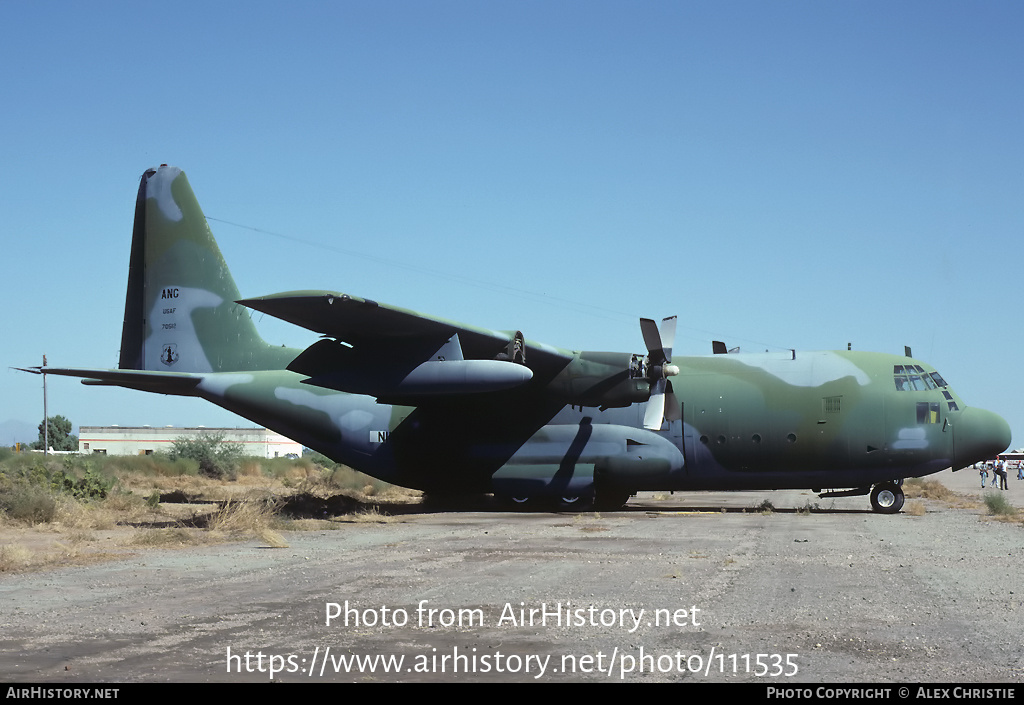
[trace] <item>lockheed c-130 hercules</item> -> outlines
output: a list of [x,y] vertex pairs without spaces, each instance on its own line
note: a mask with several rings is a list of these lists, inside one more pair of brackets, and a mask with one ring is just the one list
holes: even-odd
[[[733,354],[672,358],[675,318],[640,321],[646,354],[568,350],[527,340],[520,331],[486,330],[335,291],[295,291],[242,300],[183,171],[165,165],[144,172],[137,197],[119,369],[35,368],[31,371],[84,378],[84,383],[203,398],[363,472],[397,485],[439,493],[492,493],[508,501],[619,508],[637,491],[810,489],[827,496],[867,494],[875,511],[895,514],[903,505],[902,481],[994,457],[1010,444],[1009,424],[993,412],[967,406],[933,367],[904,355],[846,351]],[[258,310],[323,335],[305,350],[271,346],[257,334],[248,309]]]

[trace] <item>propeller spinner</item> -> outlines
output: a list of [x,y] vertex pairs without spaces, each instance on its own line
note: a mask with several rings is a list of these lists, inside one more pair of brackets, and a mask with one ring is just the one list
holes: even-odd
[[651,430],[660,430],[665,417],[666,393],[671,397],[669,411],[670,419],[678,419],[679,409],[672,391],[672,386],[667,377],[679,374],[679,368],[671,363],[671,358],[676,328],[677,316],[672,316],[662,320],[660,332],[655,320],[640,318],[641,329],[648,353],[645,369],[647,378],[651,383],[651,392],[644,416],[644,428]]

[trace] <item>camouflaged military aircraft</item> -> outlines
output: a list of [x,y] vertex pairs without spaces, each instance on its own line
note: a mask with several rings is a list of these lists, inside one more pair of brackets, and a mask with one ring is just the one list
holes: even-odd
[[[525,339],[521,332],[478,328],[335,291],[295,291],[242,300],[184,173],[165,164],[142,175],[136,208],[119,366],[117,370],[48,368],[33,370],[82,378],[84,383],[203,398],[384,481],[437,493],[492,493],[512,503],[619,508],[637,491],[811,489],[826,496],[869,494],[874,511],[893,514],[903,507],[902,480],[993,457],[1010,445],[1009,425],[995,413],[966,406],[935,369],[908,356],[851,351],[726,354],[672,359],[675,318],[639,321],[646,353],[589,352],[558,348]],[[321,339],[304,350],[271,346],[257,334],[249,308],[323,334]]]

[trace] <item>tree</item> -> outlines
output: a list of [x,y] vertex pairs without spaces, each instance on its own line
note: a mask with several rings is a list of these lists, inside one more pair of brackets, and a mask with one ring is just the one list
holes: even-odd
[[[78,451],[78,436],[71,434],[72,426],[71,421],[61,415],[48,417],[48,434],[49,447],[56,451]],[[39,438],[30,446],[35,449],[45,449],[45,435],[47,430],[44,426],[45,421],[38,424]]]
[[238,462],[243,453],[243,446],[239,443],[226,441],[223,433],[204,433],[190,437],[183,437],[174,441],[168,454],[170,459],[189,458],[198,462],[200,471],[207,476],[220,479],[232,478],[236,471]]

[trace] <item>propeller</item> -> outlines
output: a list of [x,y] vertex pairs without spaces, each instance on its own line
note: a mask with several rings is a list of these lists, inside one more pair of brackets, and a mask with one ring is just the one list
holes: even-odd
[[651,392],[645,412],[644,427],[650,430],[660,430],[666,415],[666,393],[672,397],[669,412],[670,419],[679,419],[679,410],[672,389],[671,383],[667,377],[679,374],[679,367],[670,364],[676,329],[677,317],[673,316],[662,320],[660,331],[655,321],[651,319],[640,318],[641,330],[648,353],[645,368],[645,375],[651,384]]

